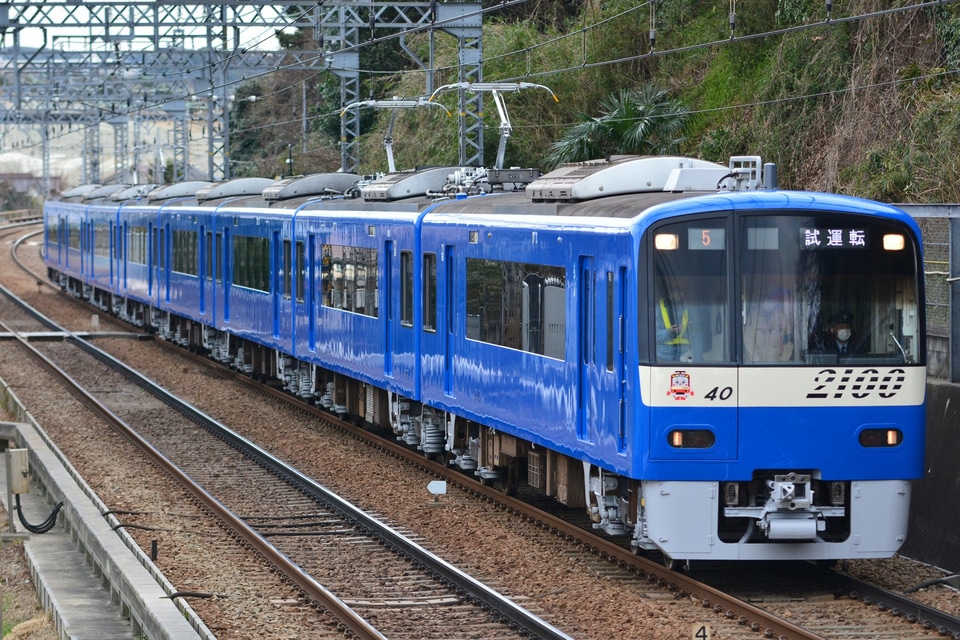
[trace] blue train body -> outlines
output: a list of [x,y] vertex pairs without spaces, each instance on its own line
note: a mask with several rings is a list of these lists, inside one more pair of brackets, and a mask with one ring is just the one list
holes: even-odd
[[[289,180],[251,200],[47,203],[45,253],[52,277],[79,296],[251,373],[279,378],[290,391],[369,424],[391,427],[406,442],[510,491],[525,483],[564,503],[587,508],[597,527],[673,559],[828,559],[890,556],[903,544],[911,481],[923,476],[925,356],[919,228],[894,207],[843,196],[758,188],[759,159],[739,159],[728,168],[683,158],[623,158],[562,169],[518,190],[442,198],[426,190],[394,199],[386,194],[407,176],[391,176],[366,188],[362,198],[302,196],[288,202],[267,196],[292,190]],[[838,313],[856,328],[856,337],[838,348]],[[723,185],[721,193],[706,194],[701,184]]]

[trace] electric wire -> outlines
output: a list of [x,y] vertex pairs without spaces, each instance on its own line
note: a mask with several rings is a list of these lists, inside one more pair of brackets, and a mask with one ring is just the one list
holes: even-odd
[[[661,57],[764,38],[779,36],[880,17],[954,4],[960,0],[928,0],[920,3],[840,17],[828,16],[825,20],[756,33],[732,36],[728,38],[661,50],[653,50],[636,55],[591,62],[584,62],[579,65],[550,69],[502,79],[502,81],[514,81],[580,71],[656,57]],[[885,86],[895,86],[925,78],[944,77],[956,74],[960,69],[954,68],[934,73],[824,92],[791,96],[749,103],[690,111],[694,114],[740,109],[749,106],[758,106],[853,92]],[[434,28],[441,23],[437,22],[429,25],[418,25],[402,32],[372,38],[365,42],[339,50],[335,53],[358,50],[363,47]],[[300,63],[291,63],[220,85],[211,86],[211,91],[257,79],[284,70],[288,70]],[[589,27],[579,30],[552,40],[488,58],[483,58],[481,62],[493,61],[512,55],[525,54],[529,50],[563,38],[576,37]],[[376,73],[364,70],[328,67],[321,71],[314,72],[288,86],[274,90],[270,95],[281,93],[332,70]],[[158,108],[175,101],[189,99],[193,94],[172,97],[112,115],[128,115],[137,111]],[[511,0],[475,13],[483,14],[527,1],[523,0]],[[292,120],[244,129],[231,130],[232,135],[267,127],[289,124]],[[295,122],[311,121],[335,115],[331,112],[296,118]],[[442,66],[433,70],[438,73],[455,70],[456,66]],[[643,3],[612,18],[621,17],[649,3]],[[423,72],[401,70],[382,73],[402,74]],[[30,149],[43,143],[38,142],[20,147]],[[325,56],[329,52],[320,52],[313,60]],[[53,140],[68,134],[57,134],[48,139]],[[599,24],[606,24],[611,18],[604,18]]]

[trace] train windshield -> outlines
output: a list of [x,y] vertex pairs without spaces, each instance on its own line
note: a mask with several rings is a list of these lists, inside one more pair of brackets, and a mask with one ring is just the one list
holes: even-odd
[[662,226],[654,232],[654,298],[651,302],[656,346],[653,359],[658,362],[738,363],[761,366],[849,364],[854,365],[922,363],[925,357],[922,344],[916,251],[912,234],[895,222],[848,215],[743,215],[737,223],[726,219],[694,220]]

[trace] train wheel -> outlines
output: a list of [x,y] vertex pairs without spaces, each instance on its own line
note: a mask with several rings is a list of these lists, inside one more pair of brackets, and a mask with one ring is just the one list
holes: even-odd
[[505,476],[503,479],[503,486],[502,490],[505,495],[512,496],[517,495],[519,484],[519,461],[514,458],[508,466]]
[[690,569],[690,564],[689,560],[680,560],[671,558],[664,554],[663,557],[663,562],[666,568],[672,571],[688,573]]

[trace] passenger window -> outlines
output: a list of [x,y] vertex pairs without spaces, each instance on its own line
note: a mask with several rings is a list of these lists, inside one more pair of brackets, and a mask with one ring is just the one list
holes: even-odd
[[401,326],[413,327],[413,291],[414,285],[413,262],[413,256],[411,252],[407,251],[401,251]]
[[437,306],[436,302],[437,290],[436,253],[425,253],[423,257],[423,285],[424,289],[423,300],[423,327],[425,331],[436,332],[436,324]]

